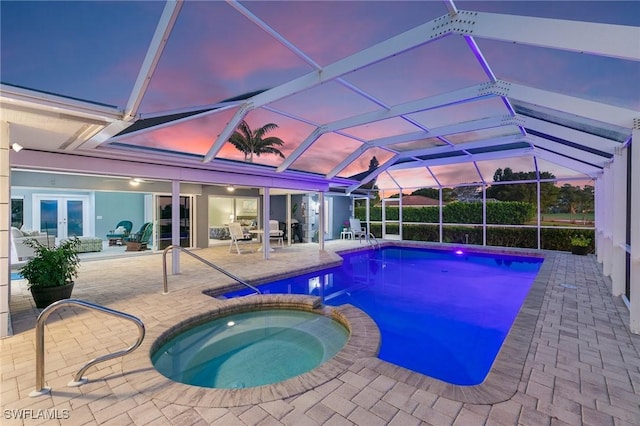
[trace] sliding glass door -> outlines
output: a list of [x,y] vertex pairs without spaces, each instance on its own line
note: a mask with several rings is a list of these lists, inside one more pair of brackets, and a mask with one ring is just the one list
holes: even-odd
[[[158,225],[158,229],[156,233],[157,242],[156,246],[161,250],[172,244],[172,196],[158,195],[156,198]],[[193,223],[192,212],[193,201],[191,196],[179,196],[179,205],[180,215],[179,221],[180,243],[180,247],[192,247],[192,228],[191,224]]]

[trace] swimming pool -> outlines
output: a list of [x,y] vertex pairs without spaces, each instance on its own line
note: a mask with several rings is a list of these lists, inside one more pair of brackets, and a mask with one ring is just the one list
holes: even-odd
[[[344,262],[338,267],[277,281],[258,286],[263,293],[308,294],[321,296],[325,304],[334,306],[350,304],[361,309],[371,316],[378,326],[382,336],[379,358],[414,371],[457,385],[475,385],[484,381],[544,259],[533,257],[490,254],[418,249],[405,247],[387,247],[382,249],[343,254]],[[225,294],[228,298],[250,293],[243,290]]]

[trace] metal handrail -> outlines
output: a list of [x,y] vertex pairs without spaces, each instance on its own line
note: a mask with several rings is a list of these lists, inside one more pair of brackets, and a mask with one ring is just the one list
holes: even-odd
[[164,249],[163,254],[163,281],[164,289],[163,293],[166,294],[168,293],[168,280],[166,256],[169,251],[173,249],[177,249],[187,254],[203,263],[212,268],[220,272],[252,290],[257,294],[261,294],[261,291],[257,288],[246,282],[240,278],[222,268],[182,247],[178,245],[170,245]]
[[94,310],[132,321],[138,328],[138,338],[134,344],[124,350],[92,359],[79,370],[76,374],[73,381],[69,382],[68,386],[79,386],[89,381],[82,376],[89,368],[98,363],[128,354],[140,346],[145,336],[145,328],[143,322],[136,317],[131,315],[99,305],[77,299],[64,299],[53,303],[47,307],[41,312],[36,321],[36,389],[29,394],[30,397],[35,397],[49,393],[52,388],[44,386],[44,326],[49,315],[59,308],[66,305],[76,305],[85,308]]
[[[369,233],[367,240],[368,240],[369,244],[370,244],[375,247],[380,248],[380,244],[379,242],[373,233]],[[371,239],[373,239],[374,243],[371,242]]]

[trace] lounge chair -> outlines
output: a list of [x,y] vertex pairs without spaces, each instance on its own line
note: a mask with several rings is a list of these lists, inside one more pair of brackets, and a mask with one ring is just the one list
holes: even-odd
[[284,246],[283,241],[284,235],[284,231],[280,229],[278,220],[270,220],[269,223],[269,237],[270,241],[273,240],[279,241],[279,245],[282,247]]
[[229,223],[229,232],[231,239],[229,250],[231,253],[234,246],[238,254],[241,254],[239,243],[241,244],[252,243],[253,240],[251,234],[245,234],[241,225],[237,222]]
[[353,239],[357,238],[360,240],[363,238],[367,239],[367,232],[366,228],[362,227],[360,220],[356,218],[351,218],[349,219],[351,231],[353,234]]
[[142,251],[148,249],[148,244],[150,240],[152,235],[152,231],[153,227],[151,222],[146,222],[141,227],[139,231],[124,238],[127,247],[125,251]]
[[125,237],[128,237],[130,234],[133,226],[132,222],[127,220],[119,221],[115,229],[110,231],[106,236],[109,246],[118,245],[122,245]]

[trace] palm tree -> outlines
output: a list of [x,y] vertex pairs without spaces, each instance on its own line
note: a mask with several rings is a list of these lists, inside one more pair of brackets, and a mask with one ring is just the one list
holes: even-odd
[[250,128],[244,119],[230,138],[229,141],[233,146],[244,154],[244,161],[253,162],[253,155],[270,154],[275,154],[284,159],[284,154],[275,146],[280,146],[284,145],[284,141],[277,137],[263,137],[268,133],[273,130],[278,128],[278,124],[268,123],[254,131]]

